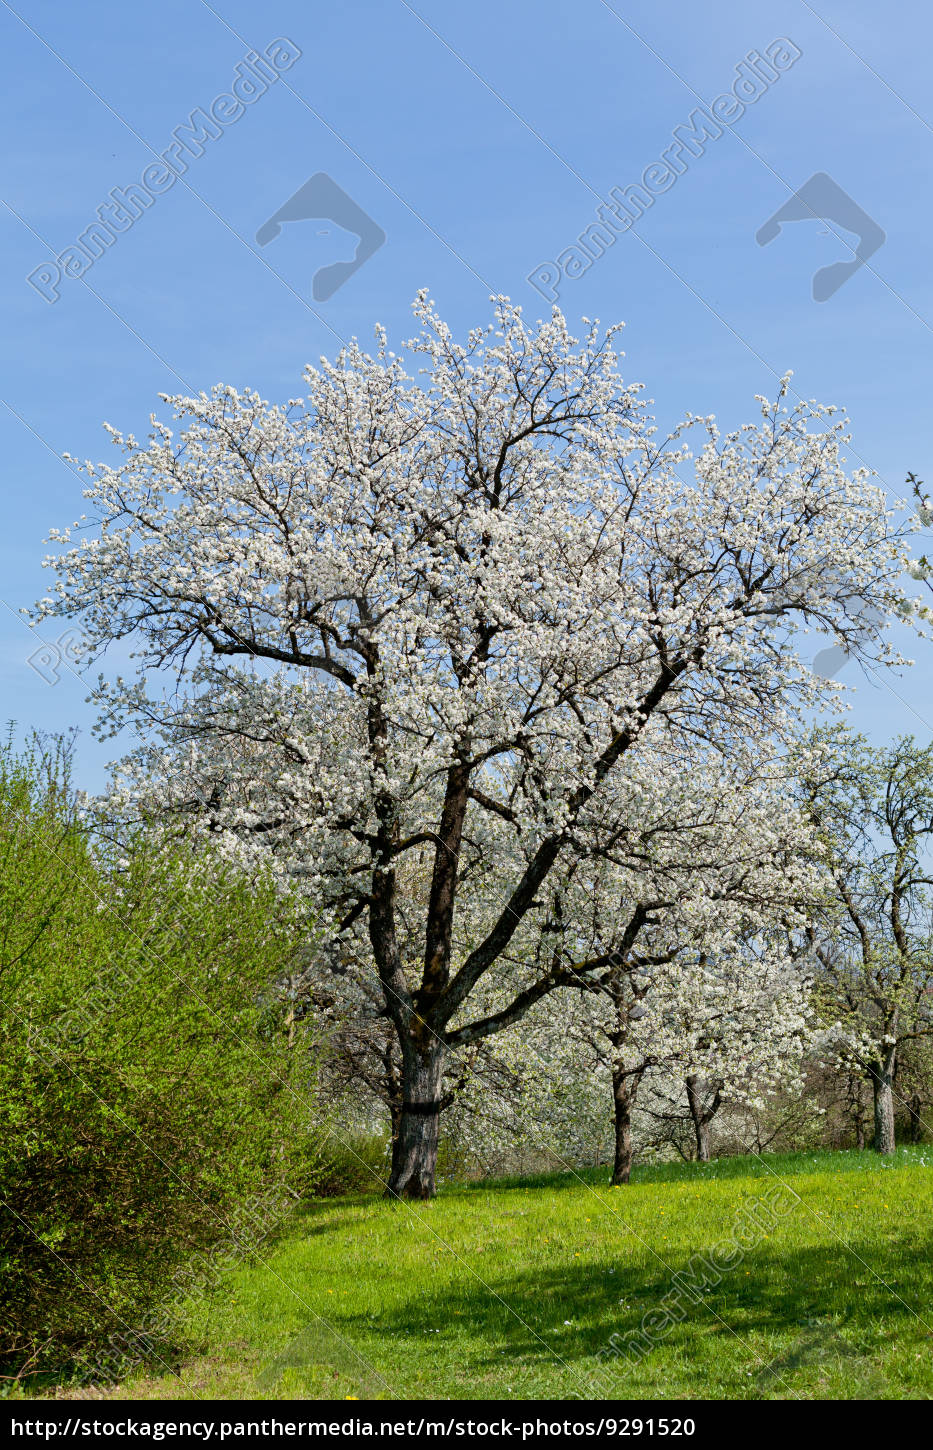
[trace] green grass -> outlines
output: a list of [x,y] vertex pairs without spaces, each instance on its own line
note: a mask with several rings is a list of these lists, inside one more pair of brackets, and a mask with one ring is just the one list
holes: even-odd
[[[361,1195],[307,1205],[264,1259],[227,1274],[209,1299],[190,1305],[191,1352],[178,1361],[180,1376],[150,1374],[125,1381],[112,1393],[135,1398],[496,1398],[579,1397],[732,1398],[927,1398],[933,1396],[933,1173],[933,1148],[902,1149],[888,1162],[868,1153],[814,1153],[639,1169],[628,1188],[609,1189],[606,1171],[445,1187],[435,1202],[408,1208]],[[781,1179],[800,1196],[772,1227],[636,1364],[598,1357],[612,1335],[626,1336],[671,1289],[671,1275],[729,1235],[739,1210],[750,1207]]]

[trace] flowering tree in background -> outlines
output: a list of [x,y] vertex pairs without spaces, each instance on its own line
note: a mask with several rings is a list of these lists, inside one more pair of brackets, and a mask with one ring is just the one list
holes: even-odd
[[857,1063],[871,1084],[874,1108],[874,1149],[883,1154],[894,1152],[894,1085],[899,1055],[905,1047],[933,1036],[933,745],[920,747],[908,736],[888,747],[872,750],[862,737],[841,730],[818,737],[821,749],[803,772],[805,804],[822,839],[826,874],[833,906],[806,929],[820,968],[825,1015],[838,1021],[842,1060]]
[[812,981],[804,963],[782,943],[779,933],[772,928],[753,938],[740,935],[717,963],[708,963],[700,979],[702,993],[692,1001],[681,986],[675,1009],[682,1027],[684,1046],[681,1060],[686,1067],[683,1084],[699,1162],[711,1159],[711,1123],[723,1104],[761,1104],[772,1093],[795,1094],[802,1089],[805,1054],[814,1044],[813,1011],[810,998]]
[[[569,1028],[595,1057],[611,1083],[615,1126],[614,1183],[628,1183],[633,1159],[633,1118],[642,1081],[649,1074],[686,1084],[701,1158],[708,1157],[709,1106],[702,1103],[702,1082],[713,1083],[712,1100],[718,1108],[724,1089],[732,1098],[761,1093],[777,1083],[789,1085],[806,1041],[809,982],[795,955],[786,928],[804,929],[821,888],[811,858],[813,832],[791,801],[792,782],[786,762],[749,757],[737,746],[727,762],[715,754],[704,762],[694,748],[689,771],[664,760],[655,766],[653,795],[643,789],[634,818],[610,831],[604,812],[589,850],[596,869],[589,874],[586,857],[577,856],[569,870],[577,893],[571,908],[578,936],[588,931],[588,957],[604,964],[579,979],[589,1010],[573,1015]],[[604,793],[604,801],[614,798],[612,785]],[[621,846],[599,844],[614,838]]]
[[[75,544],[62,533],[58,588],[40,604],[39,616],[81,617],[92,654],[131,638],[140,656],[140,678],[107,686],[106,722],[147,733],[152,742],[123,772],[124,795],[213,834],[222,849],[270,858],[304,881],[330,926],[331,953],[368,962],[399,1043],[403,1097],[389,1192],[414,1198],[432,1194],[443,1078],[452,1054],[518,1021],[532,1005],[608,965],[599,955],[581,961],[574,928],[550,890],[584,839],[589,853],[625,852],[617,809],[602,812],[608,783],[631,823],[646,786],[641,753],[665,751],[671,769],[689,770],[693,747],[722,750],[791,729],[796,711],[832,688],[800,667],[790,645],[800,619],[830,632],[852,655],[889,659],[874,612],[902,608],[903,546],[878,489],[843,464],[844,423],[824,406],[761,401],[758,421],[722,437],[710,419],[689,418],[666,439],[656,435],[637,387],[619,376],[615,329],[574,340],[559,312],[532,327],[501,297],[492,323],[458,343],[423,295],[414,307],[421,331],[406,347],[423,372],[417,382],[379,334],[374,357],[355,344],[306,373],[307,397],[279,406],[228,387],[167,401],[182,431],[156,420],[146,443],[111,430],[116,462],[86,468],[98,528]],[[146,671],[177,671],[177,687],[160,698]]]
[[607,1001],[585,1030],[611,1080],[615,1127],[614,1183],[628,1183],[635,1154],[633,1120],[643,1082],[647,1079],[657,1100],[670,1104],[674,1084],[686,1093],[699,1162],[710,1160],[710,1124],[722,1103],[760,1103],[773,1089],[799,1090],[802,1058],[810,1037],[808,983],[792,959],[762,941],[744,944],[744,952],[724,950],[715,960],[673,958],[666,966],[642,975],[631,969],[614,974]]

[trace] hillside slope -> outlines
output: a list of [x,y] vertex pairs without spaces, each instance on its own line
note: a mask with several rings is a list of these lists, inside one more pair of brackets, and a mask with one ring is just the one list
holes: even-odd
[[867,1153],[800,1154],[640,1170],[627,1189],[609,1189],[605,1172],[446,1188],[434,1203],[400,1207],[366,1195],[308,1205],[263,1259],[225,1274],[210,1296],[188,1306],[192,1351],[176,1361],[179,1373],[131,1377],[111,1393],[137,1398],[429,1397],[433,1398],[640,1397],[679,1398],[925,1398],[933,1395],[933,1149],[917,1147],[886,1161]]

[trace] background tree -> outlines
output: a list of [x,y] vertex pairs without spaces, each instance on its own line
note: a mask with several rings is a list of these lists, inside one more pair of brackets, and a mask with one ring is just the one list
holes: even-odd
[[899,1049],[894,1089],[896,1095],[895,1115],[900,1117],[906,1141],[917,1144],[925,1140],[933,1126],[933,1035],[923,1035],[903,1043]]
[[[572,1018],[573,1030],[611,1082],[616,1140],[613,1182],[628,1183],[633,1157],[633,1121],[641,1082],[647,1073],[676,1078],[679,1094],[687,1080],[700,1157],[708,1156],[708,1126],[727,1082],[734,1101],[783,1079],[789,1084],[806,1042],[807,984],[781,926],[792,919],[803,925],[820,884],[811,863],[808,825],[789,800],[794,782],[787,762],[735,746],[728,761],[715,752],[692,750],[689,772],[676,760],[647,750],[602,792],[600,814],[591,813],[589,830],[575,833],[576,854],[565,873],[551,916],[573,921],[577,940],[574,956],[585,967],[572,984],[584,992],[590,1009]],[[707,1102],[703,1083],[714,1084]]]
[[728,947],[712,958],[703,953],[677,953],[661,965],[640,966],[634,952],[625,970],[613,973],[600,998],[594,988],[591,1012],[571,1028],[594,1052],[611,1084],[615,1129],[614,1183],[628,1183],[635,1155],[635,1122],[643,1081],[650,1095],[649,1116],[667,1123],[684,1122],[684,1092],[687,1088],[687,1118],[695,1136],[697,1160],[710,1159],[709,1125],[722,1103],[762,1103],[777,1086],[789,1094],[799,1087],[801,1062],[809,1039],[808,983],[794,959],[778,952],[768,957],[765,944],[756,941],[753,961]]
[[895,1151],[894,1085],[899,1055],[905,1046],[933,1035],[933,865],[929,856],[933,833],[933,746],[919,747],[912,737],[902,737],[889,747],[871,748],[863,738],[846,730],[819,737],[819,752],[804,775],[804,800],[821,837],[832,908],[809,927],[809,938],[821,969],[820,993],[825,1017],[839,1020],[842,1058],[859,1064],[871,1084],[874,1108],[874,1149],[882,1154]]

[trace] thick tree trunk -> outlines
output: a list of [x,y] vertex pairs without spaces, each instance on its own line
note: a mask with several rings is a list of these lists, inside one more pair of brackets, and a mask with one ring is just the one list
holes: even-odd
[[385,1196],[407,1199],[428,1199],[435,1195],[441,1089],[446,1049],[435,1040],[424,1047],[411,1042],[403,1044],[403,1095],[397,1135],[393,1143],[391,1173]]
[[694,1128],[698,1161],[706,1162],[710,1160],[711,1137],[710,1124],[712,1114],[704,1114],[698,1074],[692,1074],[685,1079],[688,1103]]
[[876,1152],[887,1155],[895,1152],[893,1082],[895,1063],[895,1053],[891,1050],[884,1059],[876,1062],[871,1069],[871,1076],[874,1104],[874,1136],[873,1147]]
[[611,1182],[614,1186],[629,1183],[633,1157],[632,1128],[632,1114],[634,1106],[635,1090],[630,1087],[630,1077],[618,1068],[613,1070],[613,1086],[615,1137],[614,1162]]

